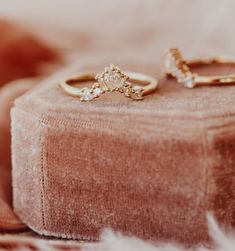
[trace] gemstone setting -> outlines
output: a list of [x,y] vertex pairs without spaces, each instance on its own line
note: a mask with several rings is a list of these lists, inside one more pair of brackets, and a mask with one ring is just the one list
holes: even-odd
[[143,99],[143,88],[140,86],[133,86],[132,88],[132,92],[131,97],[136,100],[140,100]]
[[102,89],[98,87],[97,87],[93,90],[93,94],[98,97],[99,96],[102,94]]
[[179,50],[174,48],[167,51],[164,56],[164,64],[165,70],[167,74],[172,76],[176,78],[179,83],[183,83],[184,86],[189,88],[193,88],[195,85],[195,77],[193,73],[190,70],[188,66],[184,60],[183,59]]
[[94,95],[92,94],[90,89],[86,87],[85,86],[82,90],[81,88],[81,99],[80,97],[81,101],[89,101],[93,99],[94,97]]
[[112,64],[110,64],[110,66],[105,68],[105,71],[100,74],[99,73],[96,77],[96,80],[101,84],[105,84],[107,90],[112,91],[119,90],[119,88],[122,88],[124,84],[125,84],[129,77],[124,73],[117,67]]

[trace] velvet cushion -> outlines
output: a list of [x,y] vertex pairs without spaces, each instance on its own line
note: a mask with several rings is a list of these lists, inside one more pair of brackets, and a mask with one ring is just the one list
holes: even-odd
[[[85,103],[63,93],[58,86],[59,80],[64,76],[84,70],[102,70],[109,60],[101,59],[92,64],[87,63],[86,58],[80,58],[79,63],[51,77],[30,92],[18,99],[12,111],[12,131],[14,206],[15,211],[22,221],[40,234],[59,237],[97,240],[101,229],[108,227],[145,238],[154,240],[171,239],[192,244],[208,240],[205,217],[207,211],[212,211],[221,222],[228,224],[235,224],[234,170],[235,133],[234,106],[235,86],[197,88],[192,90],[184,88],[173,79],[169,81],[162,77],[159,89],[155,94],[147,96],[144,101],[135,102],[118,94],[107,94],[91,102]],[[125,70],[132,70],[160,77],[159,65],[146,65],[139,59],[134,63],[116,59],[116,63]],[[206,69],[197,69],[203,73],[217,73],[218,69],[216,66]]]

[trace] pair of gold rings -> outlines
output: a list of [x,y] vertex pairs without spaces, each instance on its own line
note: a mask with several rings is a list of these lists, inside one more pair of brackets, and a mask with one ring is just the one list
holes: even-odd
[[[105,68],[104,72],[83,72],[75,76],[67,78],[60,83],[61,88],[68,94],[77,97],[82,101],[90,101],[108,92],[117,92],[122,93],[133,100],[142,100],[144,96],[155,92],[158,86],[158,80],[151,76],[143,74],[131,72],[126,72],[122,71],[117,67],[111,64],[110,66]],[[177,82],[182,83],[185,87],[190,88],[206,85],[211,85],[230,84],[235,83],[235,75],[215,76],[202,76],[192,72],[189,68],[199,65],[207,65],[215,63],[218,64],[234,64],[234,62],[222,59],[223,58],[215,58],[208,60],[185,61],[178,48],[173,48],[166,51],[164,55],[164,72],[167,77],[172,77],[176,78]],[[95,81],[90,88],[88,87],[79,88],[74,86],[75,84],[84,82],[86,81]]]

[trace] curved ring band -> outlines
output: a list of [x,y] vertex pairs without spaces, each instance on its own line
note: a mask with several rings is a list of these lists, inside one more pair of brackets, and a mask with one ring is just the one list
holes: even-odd
[[211,59],[186,61],[184,60],[178,48],[173,48],[168,50],[167,50],[164,56],[165,71],[167,75],[175,77],[179,83],[183,83],[185,87],[192,88],[199,86],[210,85],[218,85],[222,84],[226,85],[235,83],[235,74],[230,75],[206,76],[202,76],[192,72],[189,68],[202,65],[219,64],[235,64],[235,62],[230,60],[226,60],[222,58],[215,58]]
[[[95,98],[99,97],[106,92],[110,92],[117,91],[134,100],[139,100],[143,99],[143,96],[154,92],[158,85],[158,81],[154,78],[150,76],[138,73],[130,72],[123,72],[117,67],[111,64],[109,67],[105,68],[105,71],[101,73],[95,72],[85,72],[81,73],[76,76],[66,79],[60,83],[61,88],[68,94],[77,97],[79,97],[81,101],[89,101]],[[91,81],[96,79],[96,81],[91,88],[86,87],[82,88],[78,88],[73,86],[75,84],[79,82]],[[137,85],[132,85],[132,81],[141,84],[141,86]]]

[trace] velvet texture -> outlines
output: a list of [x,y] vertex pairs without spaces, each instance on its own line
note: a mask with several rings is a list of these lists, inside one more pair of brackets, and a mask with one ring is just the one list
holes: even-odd
[[0,211],[0,231],[19,230],[27,227],[15,216],[12,210],[12,194],[11,171],[11,165],[10,128],[10,109],[13,103],[14,99],[21,95],[32,87],[35,82],[29,79],[27,80],[23,80],[20,83],[16,81],[9,84],[1,89],[0,94],[0,149]]
[[[29,32],[15,24],[7,21],[0,20],[0,31],[1,35],[0,46],[0,231],[19,231],[26,227],[15,215],[12,210],[12,194],[11,171],[11,156],[10,121],[10,109],[13,103],[14,99],[21,95],[31,88],[35,83],[35,79],[22,79],[19,81],[16,80],[10,83],[8,81],[25,77],[41,75],[48,73],[50,68],[49,65],[56,64],[60,62],[57,51],[53,50],[43,43]],[[41,68],[47,64],[47,70]]]
[[[105,59],[92,65],[79,63],[65,71],[57,74],[45,81],[38,87],[19,99],[12,111],[12,132],[14,205],[15,211],[23,222],[40,234],[60,237],[90,240],[96,240],[104,226],[147,239],[162,240],[171,239],[192,244],[208,240],[205,217],[206,211],[212,211],[220,221],[226,224],[235,224],[234,170],[235,160],[234,100],[235,86],[198,88],[191,90],[184,88],[173,80],[162,79],[159,89],[155,94],[147,96],[144,101],[136,102],[117,94],[105,95],[92,102],[84,103],[63,93],[58,86],[59,78],[82,70],[101,69],[110,61]],[[144,66],[141,59],[134,64],[129,62],[116,60],[118,65],[125,70],[133,70],[159,77],[159,65]],[[218,68],[214,66],[204,72],[200,69],[201,73],[217,74]],[[80,62],[87,61],[81,58]]]

